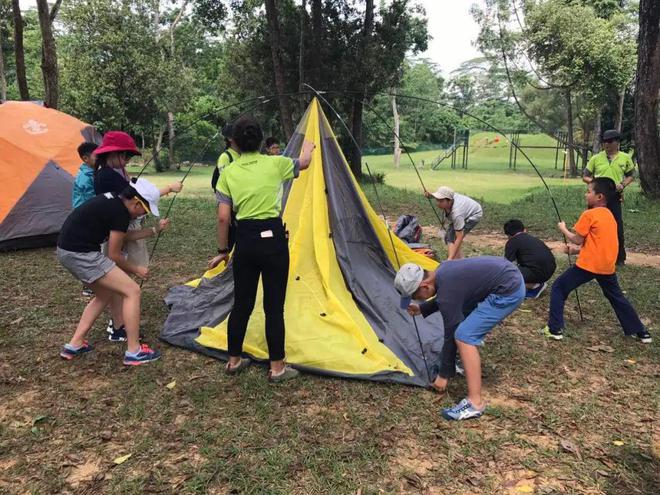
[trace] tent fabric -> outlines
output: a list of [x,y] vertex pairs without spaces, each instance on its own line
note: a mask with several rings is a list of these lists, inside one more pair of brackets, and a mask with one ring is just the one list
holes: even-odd
[[[440,314],[414,321],[404,310],[399,309],[399,297],[393,285],[396,268],[405,262],[415,262],[430,270],[437,268],[437,263],[412,251],[390,231],[384,221],[373,211],[352,175],[335,137],[318,101],[313,99],[284,153],[288,156],[299,156],[303,140],[310,140],[316,144],[310,167],[288,185],[283,217],[290,235],[291,260],[285,308],[287,362],[300,369],[335,376],[394,382],[427,386],[434,375],[426,370],[437,362],[443,343],[443,324]],[[205,273],[202,278],[171,289],[165,300],[171,309],[160,336],[164,341],[218,358],[225,358],[227,346],[227,319],[233,303],[233,276],[230,264]],[[244,347],[246,353],[259,360],[268,359],[260,288],[258,298],[249,324]]]
[[71,208],[71,196],[73,181],[80,165],[77,147],[84,141],[100,142],[100,137],[94,128],[64,113],[29,102],[6,102],[0,105],[0,249],[9,249],[32,246],[43,243],[44,239],[54,239]]

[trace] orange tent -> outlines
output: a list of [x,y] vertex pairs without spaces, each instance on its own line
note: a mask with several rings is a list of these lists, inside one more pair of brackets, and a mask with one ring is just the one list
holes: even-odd
[[71,210],[72,184],[81,162],[76,148],[84,141],[100,142],[100,136],[93,127],[57,110],[47,108],[31,102],[6,102],[0,105],[0,250],[35,247],[53,244],[64,220]]

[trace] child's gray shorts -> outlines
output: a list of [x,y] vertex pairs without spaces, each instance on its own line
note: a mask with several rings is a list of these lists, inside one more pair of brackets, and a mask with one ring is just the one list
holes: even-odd
[[[456,239],[456,232],[452,223],[448,228],[445,235],[445,244],[454,243]],[[463,231],[466,234],[476,227],[480,220],[480,218],[474,220],[470,219],[466,220]]]
[[74,252],[65,250],[57,247],[57,256],[61,264],[78,279],[86,284],[91,284],[105,275],[109,272],[116,266],[115,262],[100,252]]

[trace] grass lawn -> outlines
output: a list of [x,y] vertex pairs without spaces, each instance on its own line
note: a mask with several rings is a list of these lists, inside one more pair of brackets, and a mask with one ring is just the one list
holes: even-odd
[[[459,425],[443,421],[438,410],[465,395],[465,380],[452,381],[448,398],[417,388],[306,375],[286,386],[268,386],[263,368],[253,367],[237,378],[228,378],[217,361],[162,344],[163,360],[148,366],[127,370],[120,364],[124,346],[105,341],[104,322],[99,321],[90,335],[96,351],[71,363],[57,358],[59,347],[69,338],[85,304],[80,285],[56,262],[52,248],[0,254],[0,397],[0,493],[101,493],[254,494],[537,493],[644,494],[657,492],[660,445],[654,427],[658,417],[658,338],[660,270],[627,266],[620,273],[620,282],[657,339],[647,347],[623,338],[615,317],[594,283],[579,291],[586,320],[580,323],[572,298],[567,305],[568,332],[563,342],[546,342],[536,331],[543,326],[549,297],[528,301],[492,333],[482,351],[485,394],[490,405],[486,417]],[[143,287],[142,326],[148,341],[154,343],[168,311],[161,301],[169,287],[199,275],[215,250],[214,207],[208,185],[211,168],[195,168],[171,212],[173,227],[161,240],[153,262],[152,277]],[[504,204],[485,196],[486,217],[480,228],[496,230],[511,215],[522,217],[535,229],[551,237],[555,221],[544,192],[533,189]],[[659,218],[659,206],[631,193],[625,208],[640,211],[626,214],[630,244],[637,249],[657,250],[660,234],[649,229],[649,218]],[[388,186],[378,186],[387,216],[415,212],[425,224],[433,222],[433,214],[418,194]],[[568,221],[582,209],[580,188],[553,188]],[[181,174],[170,173],[149,177],[162,185]],[[500,253],[471,250],[470,255]],[[373,202],[372,186],[363,186]]]

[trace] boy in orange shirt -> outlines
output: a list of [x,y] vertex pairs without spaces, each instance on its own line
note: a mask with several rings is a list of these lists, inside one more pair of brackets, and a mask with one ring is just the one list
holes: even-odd
[[635,336],[643,343],[652,343],[651,336],[640,320],[635,310],[623,293],[618,283],[615,271],[615,265],[618,253],[617,225],[613,215],[606,207],[608,200],[617,192],[614,182],[611,178],[599,177],[589,183],[586,195],[587,209],[580,217],[574,227],[576,234],[567,229],[564,222],[558,223],[558,228],[575,247],[566,245],[564,251],[573,254],[579,253],[576,263],[557,278],[552,287],[548,324],[543,330],[546,337],[558,340],[563,339],[564,320],[563,315],[565,302],[571,291],[595,278],[616,314],[626,336]]

